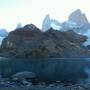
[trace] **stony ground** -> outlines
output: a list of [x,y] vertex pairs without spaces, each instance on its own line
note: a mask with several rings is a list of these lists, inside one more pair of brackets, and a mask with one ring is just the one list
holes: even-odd
[[44,82],[33,83],[33,82],[25,80],[17,81],[3,80],[1,80],[0,83],[0,90],[90,90],[90,83],[85,83],[87,82],[83,83],[77,83],[71,84],[73,83],[66,84],[62,83],[59,81],[57,81],[53,83],[49,83],[47,84]]

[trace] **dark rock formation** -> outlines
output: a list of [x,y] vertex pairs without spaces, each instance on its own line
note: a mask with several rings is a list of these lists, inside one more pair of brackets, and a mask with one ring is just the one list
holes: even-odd
[[81,57],[89,57],[90,55],[89,51],[88,51],[84,48],[82,46],[83,42],[86,41],[87,38],[84,36],[77,34],[76,33],[72,31],[62,32],[55,30],[54,31],[51,27],[51,29],[45,32],[40,32],[42,31],[35,26],[36,25],[30,24],[31,25],[27,25],[22,28],[18,29],[17,29],[14,31],[10,32],[10,34],[3,40],[0,50],[0,55],[2,56],[9,57],[26,58],[32,58],[30,57],[38,58],[55,57],[69,57],[67,58],[76,57],[74,58]]

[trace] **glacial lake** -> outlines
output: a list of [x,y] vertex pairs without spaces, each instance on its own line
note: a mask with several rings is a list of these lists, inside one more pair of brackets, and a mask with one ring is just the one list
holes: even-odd
[[56,80],[54,81],[59,80],[76,80],[80,79],[89,78],[90,74],[89,70],[90,68],[90,58],[67,58],[69,59],[65,58],[56,58],[40,59],[12,59],[4,58],[0,57],[0,74],[4,77],[10,77],[14,74],[18,72],[29,71],[35,73],[38,79],[43,80],[49,80],[53,81]]

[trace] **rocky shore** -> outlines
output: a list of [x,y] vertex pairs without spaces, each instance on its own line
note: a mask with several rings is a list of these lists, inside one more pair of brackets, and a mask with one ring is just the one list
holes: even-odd
[[90,90],[90,83],[68,83],[66,84],[59,81],[58,81],[51,83],[40,82],[34,83],[30,81],[25,80],[17,81],[6,79],[4,79],[0,81],[0,90],[21,90],[19,89],[24,90]]

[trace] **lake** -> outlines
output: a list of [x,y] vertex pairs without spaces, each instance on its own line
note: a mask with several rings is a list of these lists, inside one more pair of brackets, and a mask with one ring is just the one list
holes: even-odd
[[0,74],[4,77],[10,77],[14,74],[18,72],[27,71],[34,72],[36,75],[38,79],[43,80],[48,80],[52,81],[56,80],[54,81],[59,80],[76,80],[81,79],[88,78],[90,73],[89,74],[90,63],[90,59],[88,58],[67,58],[69,59],[65,58],[56,58],[40,59],[20,59],[2,58],[1,56],[0,61]]

